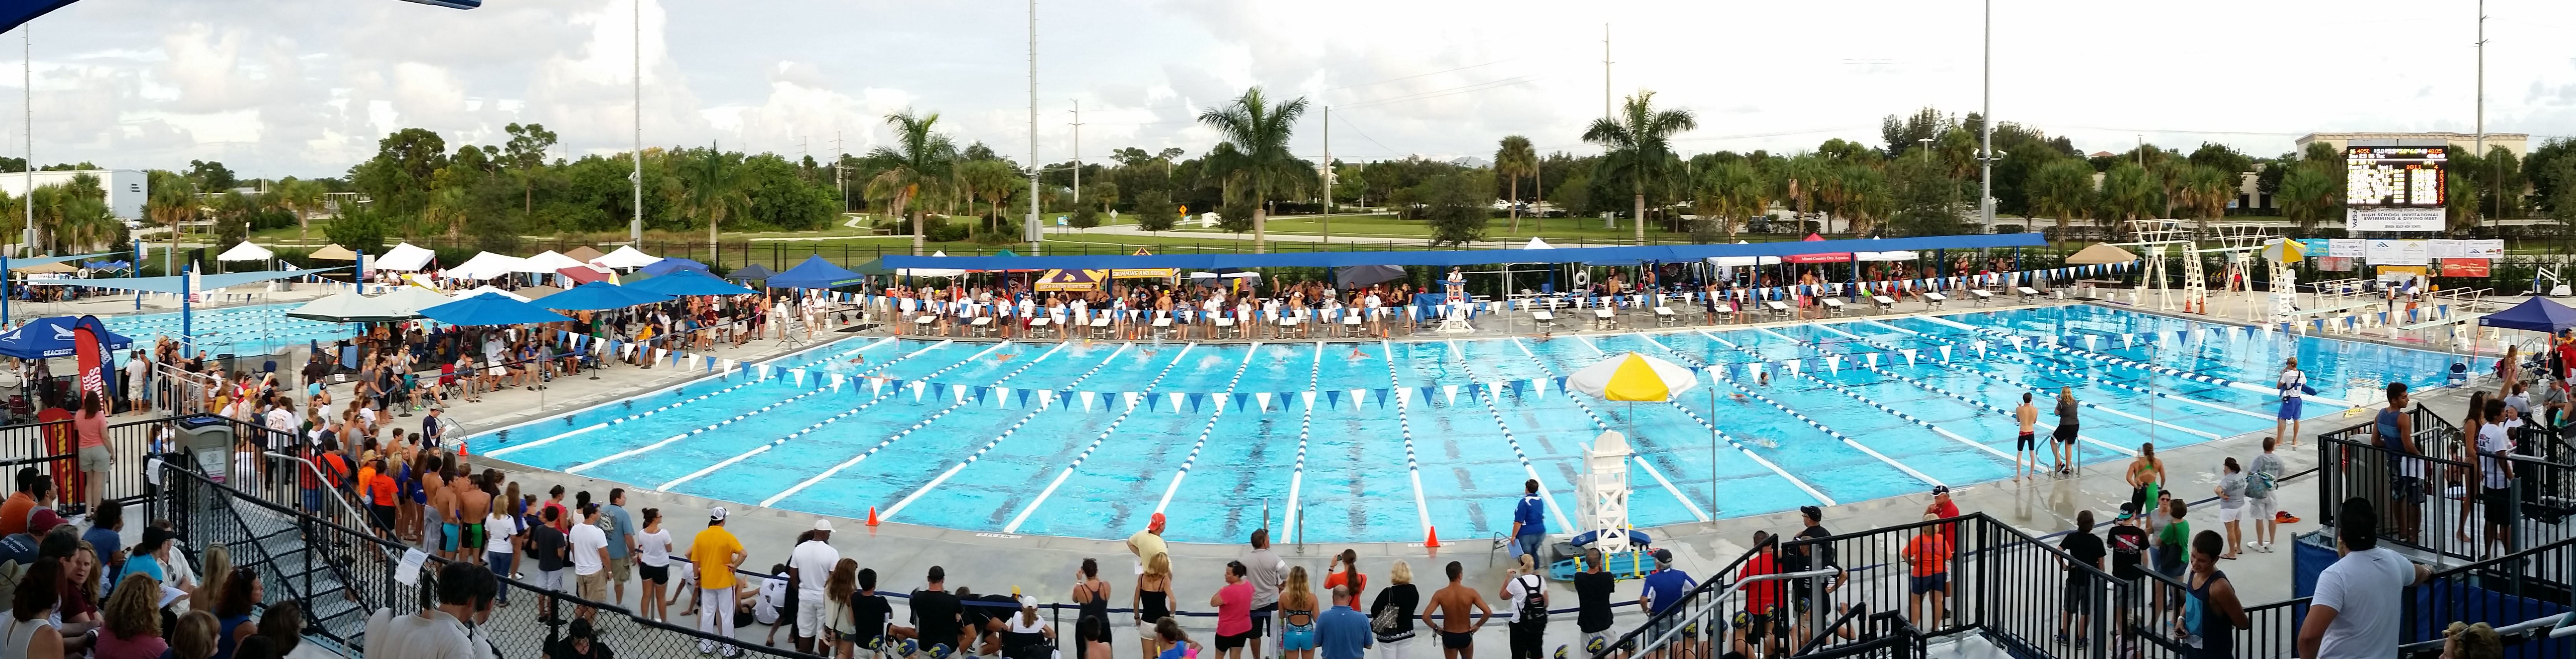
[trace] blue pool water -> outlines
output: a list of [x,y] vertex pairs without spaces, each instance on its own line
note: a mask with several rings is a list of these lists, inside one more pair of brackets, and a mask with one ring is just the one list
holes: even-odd
[[[357,326],[292,318],[284,314],[303,303],[227,307],[194,311],[186,332],[193,336],[199,348],[213,354],[273,354],[278,348],[304,345],[312,341],[326,342],[352,336]],[[160,336],[179,338],[182,334],[181,313],[163,313],[101,317],[109,330],[132,338],[138,348],[148,347]]]
[[[2455,355],[2321,338],[2222,331],[2222,326],[2090,305],[1770,327],[1601,336],[1235,345],[1168,343],[968,343],[855,337],[777,359],[769,380],[738,372],[471,438],[476,453],[651,488],[810,512],[999,533],[1120,538],[1163,511],[1173,540],[1233,543],[1258,527],[1310,541],[1418,541],[1433,527],[1449,541],[1507,533],[1523,482],[1536,478],[1549,496],[1551,529],[1563,531],[1579,511],[1574,487],[1586,447],[1606,429],[1631,437],[1631,522],[1644,527],[1775,512],[1819,502],[1845,503],[2010,478],[2016,426],[2006,411],[2031,392],[2053,426],[2047,396],[2067,386],[2085,403],[2079,453],[2085,462],[2124,459],[2143,442],[2179,446],[2273,427],[2271,383],[2283,359],[2295,354],[2323,397],[2388,380],[2434,387]],[[1730,375],[1665,403],[1610,403],[1558,392],[1551,379],[1629,350]],[[2311,399],[2308,417],[2334,416],[2345,408]],[[2128,359],[2183,373],[2153,371],[2116,362]],[[1050,407],[1029,389],[1061,392]],[[876,387],[860,376],[905,382]]]

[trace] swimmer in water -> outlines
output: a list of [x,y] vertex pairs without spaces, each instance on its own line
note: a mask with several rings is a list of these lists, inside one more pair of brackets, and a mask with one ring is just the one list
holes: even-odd
[[858,355],[849,360],[849,363],[856,365],[865,363],[865,359],[864,355]]
[[1744,393],[1735,393],[1729,395],[1733,400],[1741,404],[1750,405],[1750,400]]
[[1016,357],[1016,354],[1003,354],[997,356],[997,362],[1006,362]]
[[1368,355],[1361,350],[1357,349],[1353,349],[1350,354],[1349,358],[1352,360],[1363,360],[1368,358]]
[[1753,443],[1764,448],[1768,448],[1775,449],[1779,447],[1779,443],[1775,440],[1767,438],[1757,438]]
[[1770,383],[1770,379],[1767,370],[1757,374],[1757,384],[1763,386],[1768,386]]

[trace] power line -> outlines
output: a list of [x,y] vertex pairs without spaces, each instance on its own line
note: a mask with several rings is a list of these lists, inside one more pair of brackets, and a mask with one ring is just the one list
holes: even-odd
[[1540,78],[1530,76],[1515,77],[1462,86],[1383,98],[1340,106],[1347,109],[1356,108],[1365,108],[1474,92],[1519,85],[1535,81]]
[[1365,139],[1385,150],[1389,152],[1401,152],[1388,146],[1368,135],[1365,131],[1360,129],[1345,117],[1340,120],[1354,132],[1359,134]]

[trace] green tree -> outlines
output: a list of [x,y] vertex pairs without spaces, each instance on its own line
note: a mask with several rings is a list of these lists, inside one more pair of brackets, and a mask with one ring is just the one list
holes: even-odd
[[2253,163],[2250,157],[2226,145],[2208,142],[2204,142],[2189,155],[2187,160],[2194,165],[2215,168],[2220,171],[2232,174],[2253,171]]
[[1940,159],[1936,157],[1929,160],[1910,158],[1891,161],[1886,170],[1890,202],[1886,219],[1886,232],[1898,235],[1941,235],[1958,233],[1964,219],[1961,210],[1961,182],[1949,174],[1954,164]]
[[940,116],[936,113],[923,116],[908,111],[887,115],[884,119],[895,133],[895,144],[873,149],[868,158],[883,170],[872,182],[871,187],[884,186],[892,195],[888,206],[890,215],[899,217],[910,209],[913,230],[912,249],[914,255],[923,255],[924,249],[923,211],[916,207],[908,208],[927,193],[934,194],[951,179],[957,152],[949,137],[932,132]]
[[2483,185],[2476,176],[2456,169],[2445,170],[2446,226],[2452,234],[2464,234],[2476,228],[2483,217],[2482,206]]
[[2285,216],[2304,232],[2312,232],[2319,221],[2330,216],[2342,201],[2339,171],[2331,171],[2308,163],[2281,166],[2284,171],[2275,200]]
[[1463,248],[1475,241],[1482,239],[1488,227],[1491,211],[1487,203],[1492,187],[1489,174],[1475,171],[1455,171],[1432,178],[1419,187],[1418,198],[1424,206],[1423,215],[1431,230],[1431,243],[1433,247],[1446,246]]
[[1767,206],[1769,187],[1752,165],[1740,159],[1718,162],[1705,168],[1697,178],[1693,209],[1699,220],[1693,228],[1694,240],[1698,242],[1711,242],[1720,234],[1730,241],[1736,237],[1738,219],[1760,212]]
[[355,204],[342,206],[339,216],[325,228],[326,239],[347,249],[364,251],[370,254],[382,254],[385,250],[385,239],[393,222],[375,209]]
[[148,176],[149,189],[144,212],[150,222],[170,227],[171,253],[176,253],[186,223],[197,217],[198,205],[191,180],[181,175],[161,170],[152,170]]
[[1198,118],[1199,122],[1216,130],[1223,144],[1232,146],[1233,154],[1222,167],[1231,177],[1239,177],[1253,197],[1250,221],[1256,254],[1266,250],[1266,204],[1275,192],[1291,184],[1305,182],[1314,175],[1304,162],[1294,156],[1288,145],[1296,124],[1308,107],[1307,99],[1300,97],[1277,103],[1267,103],[1259,86],[1248,89],[1230,104],[1203,111]]
[[1177,222],[1176,211],[1167,193],[1160,190],[1149,190],[1138,194],[1133,201],[1137,214],[1137,229],[1156,233],[1171,230]]
[[1773,198],[1782,202],[1794,211],[1801,221],[1815,208],[1820,180],[1826,171],[1825,163],[1814,153],[1801,153],[1783,160],[1777,165],[1773,179]]
[[1520,230],[1517,208],[1521,199],[1518,193],[1517,185],[1520,178],[1537,175],[1539,165],[1538,158],[1528,138],[1521,135],[1510,135],[1501,139],[1494,160],[1493,170],[1495,174],[1508,180],[1507,198],[1509,203],[1510,232],[1517,235]]
[[[2097,199],[2104,217],[2117,222],[2152,219],[2163,206],[2162,193],[2152,175],[2143,167],[2131,161],[2122,161],[2112,166],[2105,174]],[[2125,225],[2121,225],[2121,232],[2125,232]]]
[[2193,210],[2201,230],[2206,231],[2209,222],[2223,216],[2227,205],[2238,197],[2242,179],[2240,171],[2232,171],[2218,167],[2189,163],[2180,163],[2181,174],[2179,182],[2181,204]]
[[215,161],[192,160],[185,174],[198,189],[212,191],[227,190],[238,186],[239,182],[235,173],[228,169],[223,163]]
[[1695,115],[1687,109],[1656,110],[1652,105],[1653,91],[1642,90],[1626,99],[1618,116],[1596,119],[1581,137],[1585,142],[1602,145],[1606,151],[1595,170],[1604,181],[1619,183],[1631,193],[1635,244],[1645,245],[1644,231],[1646,198],[1649,191],[1661,191],[1674,177],[1680,164],[1671,147],[1672,136],[1696,128]]
[[1003,204],[1027,190],[1027,182],[1018,169],[1006,161],[991,159],[970,159],[956,164],[956,180],[967,196],[988,205],[991,211],[986,226],[996,226],[1008,216],[1003,210]]
[[[719,228],[724,219],[745,209],[750,204],[744,189],[743,169],[733,156],[712,146],[706,149],[684,157],[680,172],[684,186],[680,206],[686,216],[703,219],[707,226],[711,255],[722,253],[718,248]],[[716,265],[711,257],[710,267]]]
[[523,213],[533,213],[533,182],[536,174],[545,164],[545,154],[556,145],[558,136],[553,132],[547,130],[540,124],[533,123],[522,125],[514,122],[507,125],[504,130],[510,137],[505,146],[506,161],[510,167],[518,171],[523,187]]
[[309,229],[309,214],[321,208],[324,190],[320,184],[312,181],[288,177],[275,184],[268,193],[280,206],[292,213],[299,229],[298,244],[306,242]]
[[418,128],[403,128],[379,140],[379,153],[371,159],[353,167],[349,175],[358,190],[373,200],[378,209],[393,217],[407,217],[415,215],[426,206],[433,176],[438,170],[447,166],[449,159],[444,140],[435,132]]
[[2041,165],[2028,182],[2028,202],[2033,212],[2055,219],[2056,232],[2052,240],[2062,240],[2071,220],[2094,206],[2094,171],[2087,162],[2070,158],[2060,158]]

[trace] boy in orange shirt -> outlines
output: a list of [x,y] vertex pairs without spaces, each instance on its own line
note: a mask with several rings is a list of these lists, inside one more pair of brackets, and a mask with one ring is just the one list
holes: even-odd
[[[1953,547],[1937,527],[1926,526],[1903,548],[1902,555],[1910,568],[1909,590],[1910,596],[1908,613],[1909,621],[1920,629],[1929,629],[1919,612],[1928,595],[1935,617],[1939,616],[1944,609],[1943,596],[1948,577],[1946,570]],[[1939,520],[1939,515],[1926,513],[1922,520],[1927,521]]]

